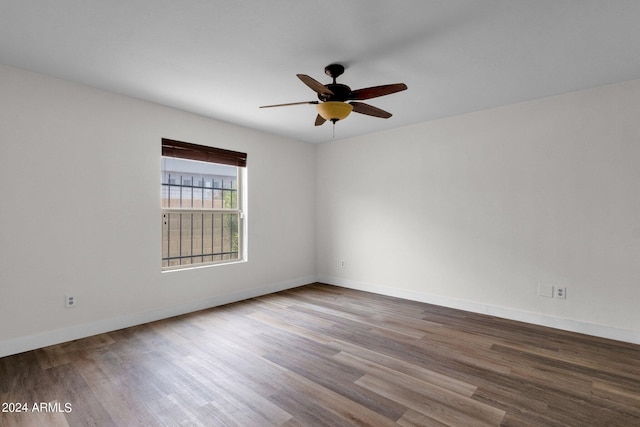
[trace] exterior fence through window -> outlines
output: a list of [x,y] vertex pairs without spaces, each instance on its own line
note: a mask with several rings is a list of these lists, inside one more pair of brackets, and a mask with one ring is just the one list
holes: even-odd
[[240,256],[239,249],[239,231],[240,215],[236,177],[222,176],[188,175],[167,173],[163,175],[162,186],[162,205],[163,209],[162,228],[162,267],[166,268],[192,264],[212,263],[229,260],[238,260]]

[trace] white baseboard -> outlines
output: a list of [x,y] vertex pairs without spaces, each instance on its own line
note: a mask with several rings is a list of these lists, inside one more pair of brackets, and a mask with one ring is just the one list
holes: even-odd
[[27,336],[10,339],[0,342],[0,357],[3,357],[56,344],[176,316],[260,296],[317,282],[358,290],[411,300],[513,320],[635,344],[640,344],[640,332],[636,331],[595,324],[509,308],[484,304],[403,289],[382,286],[327,276],[310,276],[287,281],[195,301],[179,306],[163,308],[140,313],[134,313],[114,318],[47,331]]
[[530,312],[504,307],[490,305],[464,300],[457,299],[403,289],[382,286],[328,276],[318,276],[317,282],[368,292],[411,300],[498,317],[573,332],[636,344],[640,344],[640,331],[623,329],[537,313]]
[[268,294],[316,282],[316,276],[309,276],[232,293],[199,300],[178,306],[162,308],[150,311],[130,314],[113,318],[53,330],[45,331],[32,335],[5,340],[0,342],[0,357],[7,356],[44,347],[104,333],[172,317]]

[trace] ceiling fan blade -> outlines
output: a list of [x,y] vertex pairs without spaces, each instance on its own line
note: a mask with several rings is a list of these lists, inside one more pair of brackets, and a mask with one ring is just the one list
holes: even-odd
[[321,116],[318,114],[315,121],[315,126],[319,126],[325,123],[326,119],[325,119]]
[[352,102],[350,103],[353,107],[353,111],[358,113],[386,119],[392,116],[392,114],[388,112],[378,108],[365,103],[359,102]]
[[290,106],[294,105],[313,104],[317,104],[320,102],[318,101],[307,101],[303,102],[298,102],[281,104],[269,105],[261,106],[258,108],[268,108],[275,107]]
[[408,89],[405,83],[398,83],[396,84],[392,84],[372,87],[360,89],[352,91],[348,96],[348,100],[364,100],[382,96],[387,95]]
[[297,74],[297,77],[310,88],[319,94],[329,95],[333,95],[335,94],[321,83],[311,77],[307,75],[301,74]]

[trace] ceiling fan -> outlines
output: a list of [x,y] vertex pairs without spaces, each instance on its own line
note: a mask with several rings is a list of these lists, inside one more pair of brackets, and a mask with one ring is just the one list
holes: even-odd
[[346,85],[337,83],[336,78],[343,74],[345,66],[336,63],[325,66],[325,74],[333,79],[333,83],[324,85],[306,74],[297,74],[298,78],[310,88],[316,92],[319,100],[260,106],[266,108],[307,104],[315,104],[318,112],[315,122],[315,126],[321,125],[326,121],[330,121],[335,125],[336,121],[345,119],[352,111],[358,113],[381,118],[390,118],[392,114],[376,107],[359,101],[396,93],[407,89],[406,84],[400,83],[377,86],[354,90]]

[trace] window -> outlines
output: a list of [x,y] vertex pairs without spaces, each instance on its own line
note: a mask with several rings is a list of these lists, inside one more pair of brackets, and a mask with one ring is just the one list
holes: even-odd
[[163,138],[162,143],[161,191],[162,209],[162,266],[165,270],[219,263],[243,261],[244,214],[243,209],[243,188],[247,154],[171,140]]

